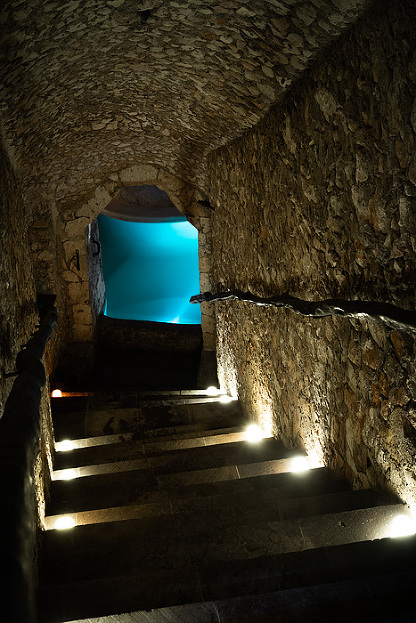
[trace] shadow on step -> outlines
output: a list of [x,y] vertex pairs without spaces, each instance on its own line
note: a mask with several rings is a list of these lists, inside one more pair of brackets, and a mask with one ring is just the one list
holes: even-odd
[[[99,389],[103,387],[113,389],[178,389],[184,387],[191,389],[198,387],[198,375],[201,363],[202,343],[201,325],[182,325],[144,321],[122,320],[101,316],[97,324],[94,349],[88,354],[76,344],[69,347],[57,370],[54,381],[58,385],[66,390],[77,389]],[[202,357],[203,376],[215,377],[215,371],[206,369],[206,357]],[[211,384],[215,384],[215,379],[211,380]]]

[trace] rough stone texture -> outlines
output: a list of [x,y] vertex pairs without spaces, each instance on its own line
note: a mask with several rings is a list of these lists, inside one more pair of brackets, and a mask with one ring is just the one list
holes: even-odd
[[[63,250],[63,278],[60,287],[62,291],[61,304],[69,321],[68,337],[76,342],[91,341],[97,316],[101,313],[105,294],[100,258],[93,255],[97,247],[91,243],[91,236],[99,237],[98,229],[94,223],[96,218],[123,187],[145,184],[156,185],[167,193],[177,209],[186,215],[194,226],[200,231],[199,242],[200,255],[204,263],[201,268],[201,282],[204,287],[211,283],[208,276],[211,247],[209,240],[211,210],[197,202],[201,194],[196,192],[190,185],[162,170],[151,166],[138,166],[125,169],[113,174],[106,184],[96,188],[93,196],[84,202],[74,204],[64,211],[64,224],[61,229],[60,240]],[[213,310],[206,308],[202,313],[202,323],[204,334],[204,347],[213,349],[215,342],[215,325],[213,321]]]
[[[415,144],[415,70],[416,12],[412,2],[379,4],[332,48],[308,76],[297,84],[282,106],[271,111],[256,129],[211,156],[211,201],[216,210],[213,224],[214,274],[217,289],[238,288],[264,296],[286,291],[301,298],[316,300],[332,297],[386,301],[413,310],[415,303],[415,233],[416,183],[414,162]],[[414,367],[415,344],[410,334],[393,332],[372,323],[334,319],[307,320],[289,311],[254,308],[246,302],[217,303],[221,382],[242,399],[245,409],[290,442],[304,446],[320,459],[346,471],[357,486],[367,486],[387,479],[406,500],[416,502],[416,431]]]
[[[18,349],[14,329],[19,327],[21,344],[31,329],[22,322],[22,309],[35,302],[30,263],[20,222],[28,225],[37,291],[57,293],[61,336],[88,345],[101,298],[90,297],[85,229],[124,185],[157,184],[200,230],[201,290],[231,286],[251,289],[261,295],[287,290],[300,297],[363,296],[414,308],[414,278],[416,170],[414,151],[416,116],[414,100],[416,73],[413,3],[380,2],[364,25],[355,26],[325,54],[321,51],[357,20],[369,4],[366,0],[252,0],[219,0],[207,6],[202,0],[151,0],[138,6],[133,0],[71,1],[6,0],[0,9],[1,123],[22,192],[22,199],[9,165],[5,164],[3,249],[12,249],[2,260],[3,307],[2,362],[6,372]],[[341,320],[308,321],[282,311],[251,310],[246,304],[218,304],[222,381],[242,396],[247,410],[262,409],[264,418],[276,421],[287,439],[293,436],[335,464],[349,470],[358,485],[385,476],[400,489],[413,486],[413,404],[416,388],[410,376],[414,345],[410,336]],[[205,346],[212,347],[216,322],[205,305],[203,323]],[[281,103],[256,128],[207,159],[210,153],[256,125],[275,102]],[[206,199],[216,208],[213,231],[211,213]],[[361,431],[368,448],[360,442]]]
[[5,147],[1,141],[0,146],[0,246],[1,250],[0,257],[0,418],[3,412],[5,401],[13,383],[13,377],[4,377],[16,370],[16,355],[29,338],[37,321],[38,317],[36,306],[36,298],[28,242],[26,213],[20,188]]
[[[32,209],[31,243],[38,289],[56,293],[62,333],[66,327],[68,339],[79,342],[91,339],[95,313],[89,300],[87,255],[83,236],[85,228],[123,185],[155,183],[167,192],[178,209],[193,216],[199,199],[205,199],[207,153],[255,125],[267,110],[307,68],[320,50],[352,23],[368,4],[368,0],[315,0],[311,3],[297,0],[255,0],[248,5],[242,0],[218,0],[208,6],[201,0],[151,0],[139,6],[134,0],[69,0],[65,2],[28,0],[5,0],[0,11],[0,69],[4,78],[0,86],[1,114],[5,131],[14,153],[26,200]],[[215,327],[211,311],[203,308],[204,346],[213,349]],[[203,251],[202,283],[208,283],[209,252]],[[79,249],[80,269],[74,269],[74,253]]]
[[201,328],[197,325],[186,325],[154,322],[150,321],[121,320],[115,320],[106,316],[101,316],[97,324],[100,345],[104,346],[129,350],[140,349],[151,351],[177,350],[183,352],[198,351],[202,345]]
[[57,2],[53,0],[6,0],[2,5],[0,19],[2,31],[1,47],[5,71],[1,97],[8,136],[12,137],[19,165],[23,168],[25,186],[33,199],[40,189],[58,201],[93,190],[107,173],[140,163],[154,164],[188,180],[203,179],[203,155],[257,123],[265,111],[303,71],[319,49],[352,23],[367,4],[366,0],[316,0],[312,3],[295,0],[253,0],[249,7],[244,0],[217,0],[208,5],[202,0],[151,0],[139,5],[133,0],[107,0],[104,4],[97,0]]

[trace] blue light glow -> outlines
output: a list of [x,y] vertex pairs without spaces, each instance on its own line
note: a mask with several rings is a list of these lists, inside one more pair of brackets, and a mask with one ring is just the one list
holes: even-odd
[[121,319],[146,320],[169,323],[192,324],[201,324],[200,305],[189,303],[189,298],[199,290],[198,247],[198,232],[185,218],[180,222],[161,222],[151,223],[129,222],[100,215],[98,219],[102,252],[103,274],[106,287],[106,299],[105,316]]

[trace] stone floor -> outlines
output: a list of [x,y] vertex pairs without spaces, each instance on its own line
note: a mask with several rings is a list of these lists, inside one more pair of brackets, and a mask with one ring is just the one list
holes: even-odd
[[[199,390],[83,396],[53,400],[56,442],[72,439],[73,451],[57,451],[40,566],[39,623],[87,622],[92,623],[162,622],[223,623],[329,621],[361,622],[416,621],[416,612],[413,602],[415,537],[397,540],[387,538],[390,523],[404,506],[383,491],[352,491],[346,481],[336,479],[325,467],[316,467],[300,474],[290,471],[294,452],[284,448],[278,440],[267,438],[254,445],[246,440],[244,419],[236,402],[222,403]],[[72,518],[76,526],[69,530],[55,530],[55,522],[62,515]],[[64,480],[65,470],[75,470],[76,479]]]

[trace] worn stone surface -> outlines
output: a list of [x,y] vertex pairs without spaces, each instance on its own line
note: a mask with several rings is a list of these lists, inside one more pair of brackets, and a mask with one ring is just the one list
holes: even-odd
[[[6,135],[13,148],[27,203],[33,208],[31,235],[36,281],[43,291],[56,292],[63,332],[65,323],[69,340],[88,341],[93,333],[96,298],[89,299],[88,278],[88,258],[85,248],[84,230],[123,185],[154,183],[166,191],[178,209],[194,217],[201,207],[197,200],[206,198],[206,154],[256,124],[273,102],[277,101],[310,64],[320,50],[349,26],[366,7],[370,0],[300,2],[293,0],[245,3],[241,0],[216,1],[208,6],[201,0],[154,2],[139,7],[133,0],[109,0],[105,2],[72,0],[61,3],[6,0],[1,7],[0,71],[4,77],[0,87],[1,117]],[[203,307],[204,348],[214,349],[214,322],[210,309]],[[203,283],[209,283],[209,260],[205,235],[201,238]],[[79,253],[79,270],[73,266],[76,249]]]
[[4,376],[16,371],[16,355],[29,338],[38,318],[36,303],[36,297],[28,241],[26,212],[24,206],[22,194],[6,149],[4,145],[0,142],[0,246],[1,250],[0,255],[0,418],[3,412],[5,401],[13,383],[13,377]]
[[[392,4],[387,11],[382,3],[376,3],[373,11],[334,46],[321,63],[293,89],[283,105],[272,110],[254,130],[211,156],[211,201],[216,211],[213,219],[214,279],[217,289],[238,288],[263,296],[286,292],[311,301],[334,297],[385,301],[413,310],[415,303],[415,225],[416,191],[413,164],[415,143],[414,110],[415,93],[414,54],[416,13],[412,3]],[[246,409],[291,443],[301,444],[335,467],[344,469],[357,486],[367,486],[387,479],[406,500],[416,500],[415,461],[416,457],[414,359],[414,340],[411,334],[392,332],[372,322],[301,318],[288,311],[250,307],[248,302],[217,303],[221,382],[242,399]]]
[[27,184],[35,194],[41,188],[60,200],[71,194],[75,197],[96,185],[107,173],[140,163],[160,166],[187,179],[203,179],[203,154],[257,123],[265,111],[305,69],[318,50],[354,21],[368,2],[361,0],[341,3],[324,0],[314,3],[290,0],[266,2],[255,0],[248,5],[240,0],[215,1],[208,6],[201,0],[154,2],[144,8],[132,0],[109,0],[103,4],[97,0],[56,2],[52,0],[41,2],[7,0],[1,7],[2,53],[6,79],[2,86],[3,115]]

